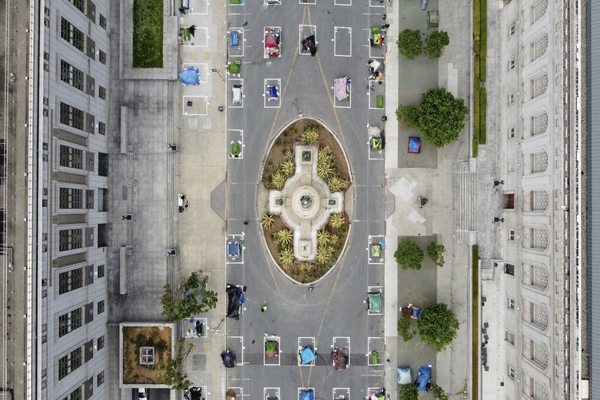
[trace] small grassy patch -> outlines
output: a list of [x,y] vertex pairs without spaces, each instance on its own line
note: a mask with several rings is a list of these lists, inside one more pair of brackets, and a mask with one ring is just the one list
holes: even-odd
[[478,383],[479,361],[479,322],[478,318],[479,308],[479,266],[478,245],[474,245],[472,248],[472,319],[472,371],[473,383],[471,394],[471,398],[474,400],[478,400]]
[[[474,50],[474,97],[473,105],[474,109],[473,134],[473,139],[479,144],[486,144],[486,109],[487,99],[484,84],[486,80],[487,35],[487,0],[475,0],[473,3],[473,28]],[[474,146],[473,157],[477,153]]]
[[478,139],[474,139],[476,138],[472,139],[473,148],[472,149],[472,157],[475,158],[478,156],[478,146],[479,142]]
[[480,144],[486,144],[486,119],[487,97],[486,88],[481,88],[479,92],[479,119],[474,120],[479,122],[479,131],[478,138]]
[[133,11],[133,68],[163,68],[163,0],[134,0]]

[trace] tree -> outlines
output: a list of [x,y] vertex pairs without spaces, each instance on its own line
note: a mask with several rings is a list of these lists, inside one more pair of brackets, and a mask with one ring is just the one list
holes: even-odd
[[402,337],[404,341],[410,341],[418,331],[412,329],[413,327],[413,320],[408,315],[404,315],[398,320],[397,324],[397,328],[398,334]]
[[165,383],[170,386],[174,390],[181,391],[192,385],[192,382],[188,380],[188,376],[186,372],[180,372],[179,368],[181,365],[187,358],[190,352],[194,350],[196,347],[195,343],[190,343],[187,352],[183,353],[185,343],[185,339],[182,338],[178,340],[175,351],[175,358],[168,358],[165,370]]
[[418,400],[419,398],[419,393],[416,386],[412,383],[408,384],[402,385],[399,391],[399,400]]
[[423,49],[423,45],[420,30],[406,29],[399,33],[398,39],[396,43],[401,54],[403,54],[407,59],[412,60],[417,57],[422,53]]
[[403,238],[400,242],[397,249],[394,254],[394,256],[397,262],[402,268],[404,270],[412,269],[413,270],[421,270],[421,263],[424,259],[424,255],[423,251],[415,242],[408,238]]
[[435,384],[434,383],[431,387],[431,393],[436,400],[449,400],[449,398],[441,387]]
[[439,148],[458,140],[459,135],[464,126],[466,116],[469,110],[464,104],[464,100],[453,96],[443,88],[433,88],[424,94],[418,107],[418,127],[426,142],[430,143]]
[[261,224],[263,228],[263,229],[268,230],[272,227],[275,221],[274,217],[272,215],[268,214],[264,214],[262,217]]
[[435,242],[431,242],[428,246],[427,249],[427,253],[428,255],[431,259],[437,266],[442,267],[444,266],[445,262],[443,255],[445,251],[445,246],[440,244],[441,245],[437,245]]
[[414,127],[418,127],[418,110],[417,106],[409,106],[399,105],[396,111],[396,117],[397,119],[405,129],[410,129]]
[[423,308],[418,320],[418,331],[423,342],[434,347],[437,352],[443,351],[445,347],[451,343],[456,336],[459,328],[459,322],[454,312],[444,303],[437,303]]
[[443,31],[433,31],[425,40],[426,45],[425,52],[428,56],[428,58],[433,59],[440,58],[443,54],[443,50],[450,42],[447,32]]
[[334,213],[330,215],[329,220],[329,224],[332,228],[337,229],[338,229],[343,226],[345,222],[345,218],[344,214],[340,213]]
[[202,270],[191,274],[186,281],[177,290],[173,291],[169,284],[165,284],[163,294],[161,297],[161,303],[163,307],[162,315],[168,320],[173,321],[186,319],[192,316],[205,313],[211,309],[216,308],[217,300],[217,293],[206,289],[208,277],[202,276]]

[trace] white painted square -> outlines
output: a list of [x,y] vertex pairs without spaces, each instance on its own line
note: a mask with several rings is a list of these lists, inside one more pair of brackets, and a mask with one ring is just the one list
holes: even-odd
[[[244,244],[244,233],[239,234],[228,234],[226,237],[226,244],[225,248],[226,254],[226,264],[244,264],[244,255],[245,251]],[[229,243],[240,243],[239,256],[237,257],[230,257],[229,254],[228,247]]]
[[381,257],[378,258],[373,255],[371,251],[371,244],[379,244],[385,241],[385,235],[369,235],[368,238],[367,256],[369,265],[384,265],[384,257],[385,251],[382,247],[380,250]]
[[[263,365],[268,366],[279,366],[281,365],[280,361],[281,357],[280,358],[281,350],[281,338],[278,336],[265,335],[263,343]],[[267,341],[274,341],[278,342],[278,354],[272,357],[266,357],[266,350],[265,346]]]
[[334,39],[333,37],[334,44],[334,56],[341,57],[352,57],[352,27],[334,26]]
[[244,347],[243,340],[244,340],[242,336],[227,336],[227,349],[236,355],[236,366],[244,366]]
[[[229,29],[227,36],[228,44],[228,56],[232,58],[239,58],[244,57],[245,43],[245,33],[243,27],[233,27]],[[232,46],[231,36],[231,32],[236,32],[238,36],[238,46]]]
[[183,105],[182,103],[183,111],[183,115],[207,115],[207,111],[209,103],[207,96],[183,96]]
[[[243,108],[244,98],[244,90],[243,79],[229,79],[228,82],[228,94],[229,108]],[[233,103],[234,97],[233,99],[234,93],[234,86],[236,86],[237,85],[241,85],[241,96],[240,100],[242,100],[238,103]]]
[[310,345],[311,346],[313,350],[315,355],[317,355],[317,347],[316,349],[315,344],[316,342],[315,337],[298,337],[298,351],[297,355],[298,363],[299,366],[314,366],[315,364],[314,360],[312,363],[306,364],[302,364],[301,360],[300,353],[305,347]]
[[[368,351],[366,355],[368,358],[368,366],[376,366],[383,365],[383,360],[385,355],[384,352],[384,337],[368,337]],[[376,350],[378,357],[378,362],[375,364],[371,362],[371,352]]]
[[196,27],[195,31],[195,35],[188,41],[184,41],[183,47],[208,47],[209,36],[207,27]]
[[[298,43],[302,43],[303,39],[311,35],[315,35],[315,46],[319,45],[318,44],[317,33],[317,29],[316,25],[310,25],[300,24],[299,27],[299,34]],[[306,55],[311,56],[310,52],[302,52],[302,46],[299,46],[299,55]]]
[[[227,134],[228,142],[228,158],[232,160],[239,160],[243,159],[244,153],[244,139],[243,130],[239,129],[228,129],[228,136]],[[240,147],[240,153],[236,158],[232,154],[232,144],[235,142],[239,143]],[[242,260],[241,264],[243,264],[243,249],[242,252]],[[243,233],[241,236],[243,241]]]
[[[264,108],[280,108],[282,100],[281,95],[281,79],[277,78],[268,78],[264,80],[264,85],[263,98]],[[277,98],[271,98],[269,95],[269,91],[271,86],[275,86],[278,94]]]
[[[332,347],[332,351],[336,351],[336,348],[341,348],[345,350],[348,358],[348,362],[346,363],[347,367],[350,367],[350,356],[351,352],[350,341],[350,337],[334,337],[333,340]],[[334,367],[335,366],[335,362],[333,361],[332,363]]]

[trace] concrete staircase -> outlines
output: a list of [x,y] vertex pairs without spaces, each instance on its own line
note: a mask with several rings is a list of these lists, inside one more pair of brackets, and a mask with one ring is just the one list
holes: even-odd
[[477,223],[477,210],[478,206],[477,199],[477,178],[476,159],[471,158],[465,161],[461,161],[456,164],[455,174],[456,178],[456,195],[455,218],[458,242],[472,245],[476,243]]

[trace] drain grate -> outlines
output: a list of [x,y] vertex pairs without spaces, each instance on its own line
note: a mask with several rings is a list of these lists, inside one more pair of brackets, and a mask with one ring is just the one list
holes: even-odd
[[206,371],[206,365],[207,359],[205,354],[193,354],[192,357],[192,371]]

